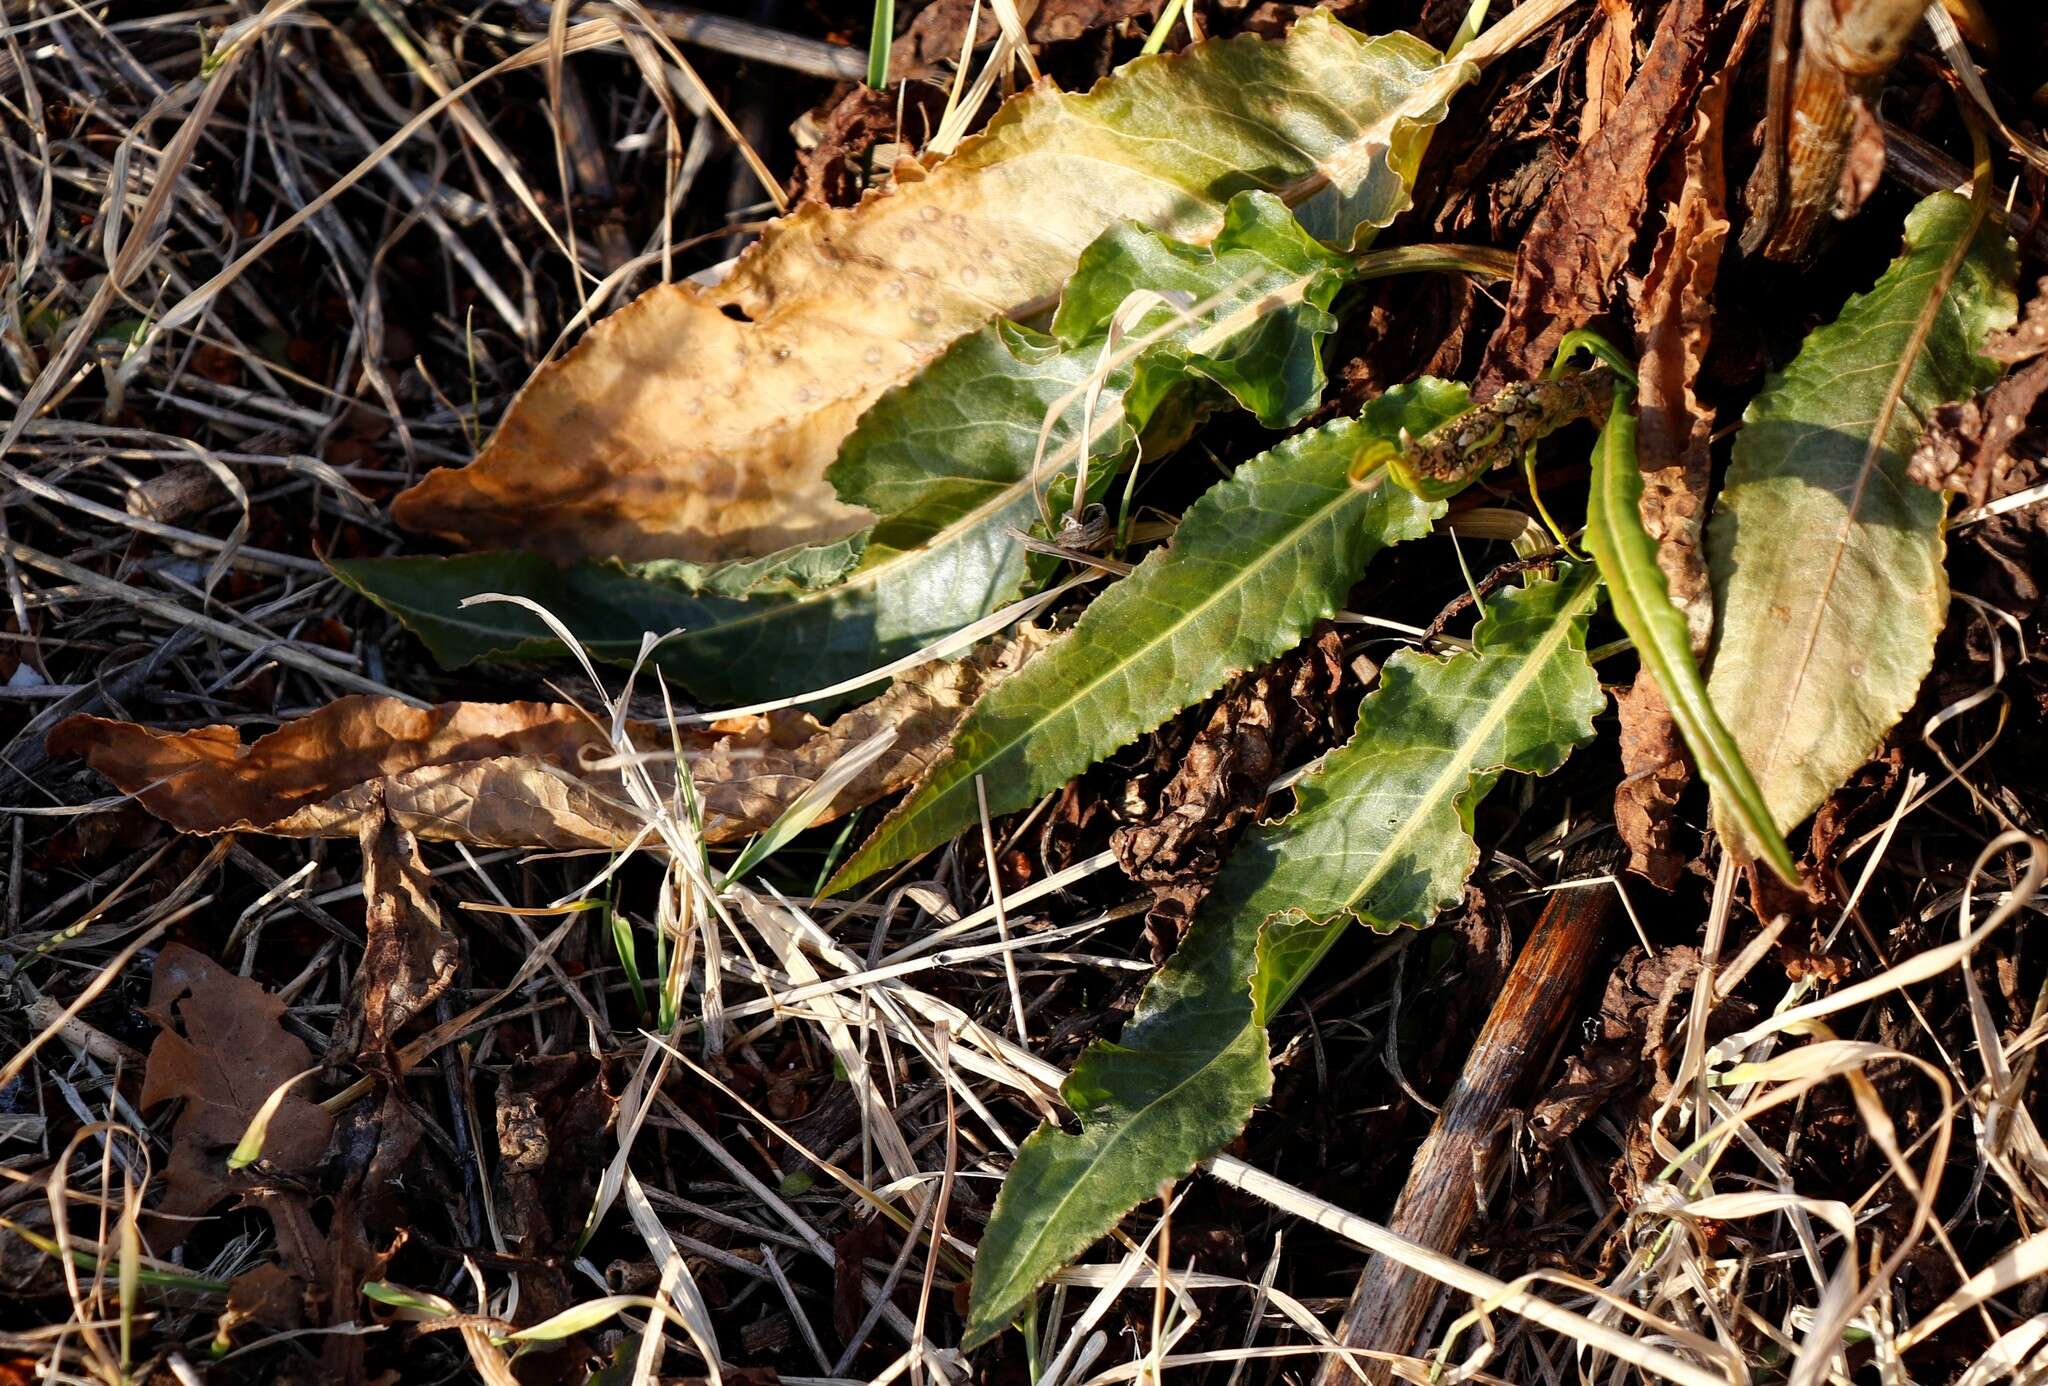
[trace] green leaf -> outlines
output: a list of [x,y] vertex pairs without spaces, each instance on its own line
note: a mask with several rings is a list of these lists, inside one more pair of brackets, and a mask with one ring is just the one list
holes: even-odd
[[965,1347],[988,1340],[1018,1313],[1044,1279],[1109,1231],[1128,1210],[1235,1138],[1272,1084],[1263,1027],[1354,917],[1381,928],[1424,923],[1458,899],[1479,852],[1469,832],[1476,803],[1505,770],[1547,774],[1590,735],[1603,695],[1585,655],[1583,632],[1598,589],[1590,564],[1492,597],[1471,651],[1442,659],[1405,651],[1387,661],[1380,686],[1360,707],[1358,734],[1299,784],[1294,815],[1256,828],[1234,853],[1177,954],[1149,983],[1119,1043],[1091,1045],[1061,1091],[1081,1125],[1078,1135],[1043,1126],[1021,1148],[978,1251]]
[[738,598],[795,594],[825,588],[844,578],[862,557],[869,536],[863,531],[826,543],[795,546],[758,557],[706,564],[677,560],[652,560],[626,565],[629,571],[647,580],[701,594]]
[[1663,692],[1673,718],[1719,803],[1742,824],[1746,841],[1756,846],[1772,869],[1789,884],[1798,885],[1798,872],[1737,744],[1717,714],[1692,655],[1689,629],[1684,614],[1670,599],[1667,581],[1657,562],[1657,544],[1644,527],[1639,508],[1644,486],[1637,460],[1636,420],[1625,397],[1617,396],[1593,454],[1585,541],[1605,580],[1613,611]]
[[977,706],[956,734],[950,751],[834,878],[832,892],[947,840],[979,818],[975,779],[983,777],[991,814],[1015,811],[1223,685],[1233,675],[1285,653],[1338,608],[1380,547],[1422,534],[1442,508],[1392,484],[1353,485],[1346,472],[1376,444],[1390,454],[1403,432],[1423,433],[1465,407],[1465,387],[1429,379],[1391,392],[1369,405],[1362,416],[1305,433],[1246,463],[1189,509],[1170,546],[1156,551],[1091,605],[1074,630]]
[[[1172,449],[1207,410],[1233,398],[1274,428],[1294,424],[1318,403],[1324,383],[1318,342],[1335,325],[1327,307],[1355,265],[1307,235],[1277,198],[1253,191],[1234,198],[1211,245],[1190,247],[1127,222],[1114,226],[1085,252],[1049,335],[1001,320],[959,341],[910,384],[886,394],[863,416],[830,474],[842,498],[887,517],[802,575],[829,568],[854,541],[861,560],[840,582],[805,592],[787,580],[801,566],[795,552],[737,565],[579,563],[563,569],[529,555],[493,554],[454,559],[359,560],[335,565],[339,575],[412,627],[443,662],[556,654],[560,647],[534,615],[508,603],[461,609],[462,600],[486,590],[525,596],[551,610],[598,658],[631,660],[643,630],[684,632],[663,645],[655,662],[696,694],[718,700],[787,695],[838,682],[924,647],[1015,599],[1025,579],[1025,551],[1015,533],[1039,524],[1042,503],[1064,505],[1085,448],[1093,494],[1135,455],[1142,434],[1153,457]],[[1119,310],[1139,290],[1154,295],[1119,323]]]
[[[1748,410],[1706,539],[1717,608],[1718,641],[1708,691],[1755,776],[1776,830],[1787,830],[1807,816],[1875,751],[1917,695],[1945,617],[1944,498],[1906,479],[1906,465],[1926,420],[1941,403],[1962,399],[1998,379],[1999,367],[1978,354],[1988,332],[2013,323],[2015,265],[2010,241],[1980,207],[1950,193],[1924,200],[1907,218],[1905,248],[1870,292],[1850,300],[1834,323],[1812,332],[1791,365],[1770,380]],[[1723,837],[1744,841],[1740,816],[1724,794],[1716,794],[1715,819]]]

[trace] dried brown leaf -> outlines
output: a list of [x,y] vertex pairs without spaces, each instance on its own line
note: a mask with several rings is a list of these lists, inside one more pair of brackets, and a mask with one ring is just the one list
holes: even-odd
[[478,548],[511,548],[558,558],[719,560],[833,538],[861,528],[870,513],[841,501],[824,473],[859,416],[887,390],[908,380],[959,338],[1001,315],[1022,317],[1059,292],[1084,248],[1121,217],[1199,244],[1218,233],[1229,196],[1259,186],[1301,206],[1347,204],[1439,111],[1470,70],[1457,63],[1416,71],[1434,56],[1405,34],[1369,40],[1316,13],[1273,44],[1244,35],[1130,63],[1088,93],[1061,93],[1046,81],[1019,94],[945,160],[846,209],[807,204],[774,222],[720,284],[663,283],[597,325],[572,352],[537,371],[479,456],[465,468],[436,470],[394,501],[399,524]]
[[1671,848],[1676,808],[1692,773],[1673,719],[1653,676],[1644,669],[1630,688],[1616,692],[1620,729],[1620,754],[1625,777],[1616,789],[1614,804],[1615,827],[1630,853],[1628,868],[1664,891],[1676,885],[1684,866],[1684,856]]
[[[1654,250],[1642,293],[1638,455],[1645,482],[1640,506],[1645,528],[1658,542],[1658,560],[1673,600],[1686,615],[1696,654],[1704,650],[1711,639],[1711,590],[1700,546],[1710,466],[1711,419],[1693,392],[1712,332],[1712,293],[1728,229],[1721,145],[1727,86],[1725,71],[1703,91],[1684,153],[1682,184]],[[1684,861],[1670,846],[1676,806],[1690,778],[1690,767],[1664,697],[1647,669],[1618,697],[1624,777],[1613,800],[1617,831],[1630,850],[1629,869],[1665,890],[1675,885]]]
[[1628,0],[1601,0],[1601,20],[1587,47],[1585,62],[1585,93],[1580,112],[1578,134],[1582,145],[1596,137],[1623,97],[1633,70],[1635,25],[1633,12]]
[[[918,83],[883,91],[857,83],[818,117],[816,143],[805,152],[792,186],[792,202],[817,202],[841,208],[856,203],[867,185],[866,168],[884,143],[921,145],[938,125],[944,100],[936,88]],[[931,10],[920,13],[921,21]]]
[[1116,829],[1110,843],[1126,873],[1136,880],[1166,883],[1204,881],[1216,873],[1243,825],[1264,800],[1267,787],[1285,765],[1287,756],[1325,723],[1332,698],[1343,679],[1341,634],[1327,626],[1297,651],[1237,681],[1219,700],[1199,732],[1178,758],[1173,775],[1139,818]]
[[2048,392],[2048,355],[2015,370],[1978,398],[1938,406],[1928,429],[1922,436],[1906,469],[1909,480],[1938,492],[1956,491],[1965,495],[1972,506],[1981,506],[1989,499],[1994,479],[2007,459],[2008,449],[2027,428],[2030,417],[2042,395]]
[[[279,1086],[313,1065],[308,1046],[281,1025],[286,1003],[253,980],[237,976],[191,948],[174,942],[164,948],[155,967],[147,1012],[162,1029],[149,1053],[140,1101],[143,1110],[178,1099],[185,1103],[172,1128],[164,1191],[154,1211],[168,1219],[151,1232],[160,1248],[182,1241],[190,1223],[168,1220],[203,1214],[227,1197],[247,1175],[230,1176],[225,1162],[261,1106]],[[271,1121],[263,1156],[268,1165],[291,1174],[309,1170],[326,1150],[331,1121],[320,1106],[295,1092],[288,1094]]]
[[[1672,601],[1685,615],[1695,655],[1703,654],[1711,644],[1713,614],[1710,578],[1701,548],[1711,464],[1712,417],[1694,391],[1711,340],[1716,280],[1729,229],[1722,147],[1730,78],[1763,10],[1752,5],[1725,67],[1702,90],[1681,159],[1680,187],[1652,253],[1638,312],[1640,325],[1638,462],[1644,477],[1639,509],[1647,532],[1658,542],[1657,560]],[[1693,771],[1661,690],[1647,668],[1618,699],[1624,777],[1613,799],[1616,828],[1630,852],[1629,869],[1665,891],[1676,885],[1685,860],[1672,848],[1674,815]]]
[[[919,11],[908,30],[892,45],[889,68],[890,86],[910,78],[948,77],[960,57],[969,17],[979,0],[938,0]],[[1027,36],[1035,45],[1072,40],[1084,34],[1158,9],[1155,0],[1042,0],[1036,7],[1021,6]],[[1000,30],[985,12],[977,23],[978,46],[992,43]],[[893,105],[895,94],[891,91],[888,98]]]
[[354,1002],[337,1028],[329,1059],[349,1055],[369,1067],[382,1065],[396,1033],[446,991],[453,982],[460,958],[459,938],[445,927],[433,896],[431,875],[419,854],[416,838],[389,814],[382,780],[370,785],[371,811],[364,814],[358,829],[365,869],[366,941],[362,962],[355,975]]
[[[385,1277],[387,1264],[423,1220],[423,1207],[438,1202],[444,1209],[452,1202],[440,1169],[425,1142],[425,1128],[407,1100],[402,1085],[387,1083],[376,1102],[360,1101],[342,1113],[335,1146],[341,1155],[341,1180],[333,1195],[328,1235],[320,1246],[323,1258],[315,1282],[329,1322],[347,1322],[360,1311],[362,1284]],[[323,1363],[328,1380],[351,1382],[365,1380],[365,1342],[358,1334],[334,1334],[324,1340]]]
[[244,746],[233,726],[212,726],[172,733],[95,717],[72,717],[53,729],[48,742],[52,755],[75,754],[166,822],[184,832],[258,831],[284,836],[357,836],[365,820],[382,811],[418,836],[502,846],[576,847],[608,844],[630,828],[624,814],[575,773],[588,760],[610,749],[596,727],[578,710],[564,705],[451,703],[421,710],[387,697],[349,696]]
[[[51,731],[50,754],[75,754],[161,819],[184,832],[252,831],[294,837],[357,837],[384,820],[416,837],[488,846],[555,849],[622,847],[642,828],[615,770],[601,768],[613,747],[586,714],[566,704],[460,702],[419,709],[385,697],[349,696],[244,746],[232,726],[168,732],[96,717],[71,717]],[[677,736],[705,810],[705,840],[716,844],[763,830],[842,755],[890,726],[898,733],[889,749],[842,790],[818,822],[829,821],[909,784],[934,761],[971,703],[1050,641],[1048,633],[1029,627],[964,659],[923,665],[900,678],[887,693],[825,725],[797,710],[728,719]],[[636,749],[657,754],[656,773],[673,742],[666,726],[636,723],[630,731]]]
[[[1728,231],[1722,145],[1730,66],[1703,90],[1682,159],[1682,185],[1654,249],[1642,294],[1638,458],[1645,481],[1640,510],[1646,530],[1659,542],[1658,560],[1674,601],[1686,615],[1696,654],[1705,651],[1711,634],[1712,608],[1708,571],[1700,551],[1710,467],[1709,444],[1714,420],[1694,391],[1711,340],[1715,285]],[[1747,31],[1737,39],[1737,57],[1747,37]]]
[[2015,328],[1990,334],[1982,353],[1993,360],[2023,367],[2008,374],[1980,398],[1939,406],[1908,467],[1908,478],[1933,490],[1963,492],[1972,506],[1984,506],[2008,460],[2007,451],[2024,430],[2041,396],[2048,391],[2048,276],[2039,281]]
[[889,727],[898,734],[886,753],[841,790],[819,823],[845,815],[920,778],[944,750],[970,706],[1051,643],[1055,633],[1038,627],[1022,627],[1014,636],[984,646],[968,659],[927,664],[903,676],[887,693],[822,727],[806,714],[772,714],[769,729],[732,732],[704,754],[691,758],[691,772],[706,810],[706,839],[715,843],[752,835],[766,827],[840,757]]
[[266,1263],[236,1275],[229,1283],[226,1319],[232,1324],[248,1323],[274,1331],[288,1331],[300,1327],[304,1318],[305,1285],[281,1264]]
[[2048,276],[2039,280],[2016,326],[2006,331],[1993,333],[1986,341],[1983,354],[1994,360],[2010,364],[2018,364],[2048,353]]
[[605,1067],[594,1055],[573,1053],[517,1063],[502,1080],[496,1103],[498,1223],[511,1251],[545,1264],[531,1280],[522,1279],[521,1322],[536,1322],[569,1306],[569,1286],[557,1258],[572,1247],[594,1196],[607,1153],[605,1143],[620,1100]]
[[1475,392],[1486,398],[1508,381],[1534,379],[1544,373],[1564,333],[1587,324],[1605,308],[1642,223],[1650,195],[1650,173],[1679,132],[1710,69],[1709,46],[1722,11],[1716,0],[1671,0],[1660,19],[1647,54],[1621,102],[1556,181],[1521,246],[1506,318],[1490,343]]

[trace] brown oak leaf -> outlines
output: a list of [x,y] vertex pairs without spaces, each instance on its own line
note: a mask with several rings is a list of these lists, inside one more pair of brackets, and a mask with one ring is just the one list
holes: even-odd
[[[172,1100],[185,1103],[172,1128],[164,1189],[154,1211],[163,1219],[150,1232],[160,1251],[183,1240],[190,1224],[179,1220],[206,1213],[241,1187],[247,1176],[230,1174],[225,1162],[266,1100],[281,1085],[315,1065],[307,1045],[281,1025],[286,1003],[254,981],[234,974],[190,947],[174,943],[164,948],[156,965],[146,1011],[162,1028],[149,1053],[139,1106],[145,1110]],[[268,1165],[289,1173],[303,1173],[319,1160],[327,1146],[331,1122],[326,1112],[295,1089],[285,1097],[269,1124],[263,1156]]]

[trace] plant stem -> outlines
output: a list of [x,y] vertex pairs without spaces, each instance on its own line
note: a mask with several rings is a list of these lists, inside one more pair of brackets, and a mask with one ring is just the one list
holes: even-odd
[[873,11],[866,80],[866,85],[877,90],[887,89],[888,81],[888,65],[894,30],[894,0],[875,0]]
[[[1453,1252],[1473,1216],[1503,1114],[1519,1088],[1545,1064],[1570,1014],[1570,1004],[1588,976],[1618,896],[1610,884],[1562,890],[1552,895],[1506,979],[1461,1074],[1421,1148],[1387,1226],[1396,1235],[1437,1251]],[[1338,1336],[1344,1347],[1410,1353],[1439,1285],[1384,1255],[1375,1255],[1362,1271]],[[1349,1386],[1358,1370],[1375,1386],[1392,1380],[1385,1362],[1352,1363],[1334,1354],[1326,1358],[1317,1386]],[[1569,874],[1602,870],[1602,860],[1568,862]]]
[[1821,221],[1834,210],[1859,110],[1864,110],[1906,48],[1926,6],[1919,0],[1805,0],[1801,14],[1801,48],[1792,84],[1791,103],[1784,132],[1786,155],[1781,216],[1761,250],[1767,258],[1788,262],[1802,257]]

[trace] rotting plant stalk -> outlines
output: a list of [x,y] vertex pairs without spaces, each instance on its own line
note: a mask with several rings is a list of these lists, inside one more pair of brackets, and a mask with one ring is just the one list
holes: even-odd
[[1802,257],[1822,219],[1835,209],[1858,117],[1903,53],[1926,7],[1921,0],[1805,0],[1801,13],[1801,46],[1783,135],[1786,149],[1782,211],[1761,249],[1766,257],[1787,262]]

